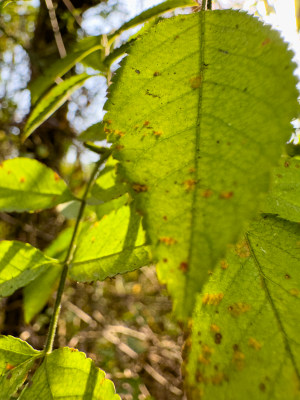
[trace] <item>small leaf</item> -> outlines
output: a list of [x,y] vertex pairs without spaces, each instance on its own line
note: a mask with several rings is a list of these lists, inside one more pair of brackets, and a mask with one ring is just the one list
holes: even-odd
[[16,241],[6,241],[4,240],[0,242],[0,297],[8,296],[13,293],[19,288],[23,287],[35,279],[51,265],[58,267],[57,265],[58,261],[44,255],[42,252],[28,244]]
[[85,281],[102,280],[120,273],[128,272],[149,264],[150,262],[148,246],[145,245],[145,236],[140,224],[141,219],[135,211],[126,206],[106,216],[100,221],[93,224],[87,223],[84,225],[78,239],[78,243],[74,258],[70,268],[70,277],[78,281]]
[[23,141],[27,139],[33,132],[55,112],[58,108],[62,106],[69,97],[73,93],[84,84],[86,80],[90,78],[91,76],[85,73],[78,75],[76,75],[63,81],[53,88],[43,97],[32,111],[28,119],[23,132],[22,137]]
[[[300,300],[300,225],[271,216],[267,216],[253,223],[245,239],[233,248],[214,273],[198,298],[194,316],[192,340],[188,340],[186,348],[185,376],[190,400],[200,400],[223,399],[240,400],[243,392],[242,398],[246,400],[282,399],[295,400],[300,398],[300,344],[299,340]],[[222,299],[217,304],[206,300],[217,294],[222,294]]]
[[120,398],[115,392],[114,384],[109,380],[105,378],[105,373],[94,365],[91,359],[86,358],[84,354],[69,348],[63,348],[54,351],[46,357],[43,363],[38,369],[34,376],[32,385],[23,391],[19,399],[22,400],[44,399],[63,400],[79,399],[90,400],[120,400]]
[[58,174],[38,161],[26,158],[15,158],[0,163],[0,211],[14,211],[18,212],[27,211],[36,211],[53,207],[61,203],[72,200],[74,198],[64,181],[60,178]]
[[41,75],[36,79],[30,83],[31,101],[34,105],[40,97],[54,84],[57,79],[61,77],[69,71],[76,63],[81,61],[90,54],[97,50],[102,48],[101,41],[100,37],[94,36],[96,37],[88,37],[81,40],[77,43],[76,48],[72,49],[68,52],[67,56],[55,62],[50,66],[46,69],[45,73]]
[[106,135],[104,131],[104,126],[102,121],[91,126],[81,133],[77,138],[79,140],[83,142],[88,141],[101,141],[106,139]]
[[8,400],[17,390],[21,386],[25,380],[28,372],[33,365],[35,358],[40,355],[40,352],[35,350],[25,342],[11,336],[0,336],[0,388],[1,386],[0,395],[0,400]]
[[272,186],[269,194],[262,208],[262,212],[276,214],[285,219],[295,222],[300,222],[300,159],[285,157],[280,160],[280,166],[274,169]]
[[278,33],[245,13],[229,10],[217,10],[180,16],[160,22],[134,42],[115,77],[106,106],[108,112],[105,116],[109,138],[115,145],[114,157],[120,161],[121,166],[118,170],[122,178],[132,186],[131,194],[138,203],[137,207],[144,215],[144,225],[154,250],[154,256],[159,260],[158,273],[161,281],[167,284],[174,301],[175,312],[184,321],[191,315],[195,302],[195,296],[220,258],[224,256],[228,244],[235,243],[249,218],[256,214],[262,195],[269,189],[271,170],[279,158],[283,145],[292,132],[290,122],[298,113],[296,82],[291,55]]
[[162,14],[173,10],[180,7],[191,7],[199,5],[196,0],[167,0],[151,8],[146,10],[121,26],[116,32],[111,35],[113,39],[124,31],[134,27]]

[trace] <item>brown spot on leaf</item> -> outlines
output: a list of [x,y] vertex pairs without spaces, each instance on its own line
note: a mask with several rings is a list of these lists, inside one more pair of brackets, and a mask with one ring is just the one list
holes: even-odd
[[224,295],[223,293],[219,293],[213,294],[205,293],[202,299],[202,303],[208,305],[218,305],[221,301],[223,299]]
[[285,160],[284,167],[288,168],[290,165],[290,164],[287,160],[286,162]]
[[249,304],[238,302],[240,303],[235,303],[229,306],[228,309],[228,310],[232,316],[237,317],[238,317],[243,314],[247,312],[251,309],[251,306]]
[[225,192],[221,192],[219,196],[221,200],[222,199],[229,199],[233,197],[234,193],[231,191],[223,191]]
[[221,268],[221,269],[225,270],[228,269],[229,264],[228,263],[226,260],[221,260],[220,264]]
[[167,263],[168,261],[165,257],[163,260],[164,263]]
[[291,278],[289,274],[286,274],[285,277],[285,279],[290,279]]
[[214,340],[216,344],[221,344],[222,338],[222,334],[220,333],[216,333],[215,336]]
[[167,245],[172,245],[178,242],[177,241],[177,240],[173,238],[169,237],[162,237],[158,239],[161,243],[165,243]]
[[115,150],[119,151],[123,149],[124,147],[125,146],[119,144],[115,146]]
[[140,183],[136,183],[132,185],[133,190],[138,193],[142,192],[146,192],[148,189],[149,188],[145,185],[139,184]]
[[189,173],[195,173],[196,172],[196,168],[192,167],[189,169]]
[[204,190],[201,194],[201,196],[204,198],[210,198],[212,196],[213,192],[212,190],[208,189]]
[[160,72],[159,71],[155,71],[153,74],[154,77],[160,76]]
[[186,262],[181,262],[179,268],[182,272],[186,273],[188,270],[188,263]]
[[190,87],[194,90],[200,87],[201,85],[202,80],[201,76],[195,76],[197,77],[192,77],[190,80]]
[[271,39],[270,38],[266,38],[262,43],[262,46],[265,46],[271,42]]
[[168,220],[167,216],[163,216],[163,220],[167,221]]
[[144,127],[149,126],[150,122],[148,120],[144,121],[143,127],[144,125]]
[[196,184],[196,180],[192,179],[189,179],[185,181],[184,180],[183,184],[186,191],[190,191],[193,190]]
[[140,74],[140,70],[136,69],[135,72],[138,74]]
[[267,391],[266,390],[266,387],[264,383],[260,383],[259,385],[259,389],[263,392]]
[[26,181],[25,177],[21,177],[20,179],[20,183],[24,183]]

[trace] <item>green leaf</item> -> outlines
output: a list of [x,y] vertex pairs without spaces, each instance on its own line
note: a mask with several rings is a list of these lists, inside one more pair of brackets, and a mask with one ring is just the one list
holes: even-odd
[[84,84],[87,79],[92,76],[85,73],[78,75],[76,75],[63,81],[53,88],[43,96],[36,106],[32,111],[28,119],[23,132],[22,137],[23,142],[44,122],[60,107],[64,104],[67,99],[79,88]]
[[35,279],[51,265],[57,266],[58,261],[49,257],[45,256],[42,252],[28,244],[16,241],[6,241],[4,240],[0,242],[0,297],[8,296],[18,289],[25,286],[33,280]]
[[104,131],[104,126],[102,121],[91,126],[80,134],[77,138],[79,140],[83,142],[90,141],[101,141],[106,139],[106,135]]
[[300,222],[300,159],[287,157],[280,160],[280,166],[274,169],[272,187],[270,192],[262,208],[263,212],[276,214],[285,219],[295,222]]
[[57,173],[36,160],[25,158],[15,158],[0,163],[0,211],[14,211],[18,212],[29,211],[37,211],[43,209],[54,207],[58,204],[75,199],[64,182]]
[[86,358],[84,354],[69,348],[63,348],[54,351],[46,357],[43,363],[38,369],[33,378],[33,384],[24,390],[19,399],[24,400],[43,399],[60,400],[64,399],[67,400],[79,399],[86,400],[120,400],[120,398],[115,392],[114,384],[109,380],[105,378],[105,373],[101,370],[95,367],[91,359]]
[[[132,200],[127,192],[126,194],[110,201],[97,205],[96,204],[93,208],[97,216],[98,221],[104,217],[114,211],[116,211],[122,207],[129,204]],[[90,201],[92,200],[91,198]]]
[[23,297],[24,319],[26,324],[29,324],[32,319],[42,310],[47,303],[51,295],[55,289],[62,272],[62,265],[56,265],[55,267],[51,266],[44,272],[42,273],[34,280],[25,287],[23,293]]
[[143,12],[124,24],[114,33],[111,36],[110,40],[113,40],[123,32],[127,30],[145,22],[152,18],[156,17],[162,14],[173,10],[180,7],[187,7],[200,6],[195,0],[166,0],[164,2],[144,11]]
[[149,264],[150,262],[148,246],[145,245],[145,236],[140,223],[141,218],[135,211],[127,206],[125,206],[116,211],[109,214],[100,221],[93,224],[87,223],[83,227],[78,239],[78,243],[70,269],[69,273],[72,278],[78,281],[87,281],[102,280],[120,273],[128,272]]
[[105,118],[110,141],[117,143],[114,157],[120,160],[123,177],[131,184],[133,197],[138,201],[137,209],[144,213],[145,228],[153,246],[155,258],[159,259],[158,272],[161,281],[168,284],[168,288],[175,300],[175,309],[179,318],[184,319],[192,312],[196,294],[219,259],[224,255],[227,245],[237,240],[246,222],[257,210],[263,193],[268,190],[271,168],[279,157],[281,149],[291,132],[290,121],[298,111],[296,81],[293,75],[294,65],[291,61],[291,54],[277,32],[245,13],[229,10],[201,12],[162,21],[136,40],[110,88],[110,94],[106,107],[108,111]]
[[101,38],[97,36],[85,38],[79,41],[75,48],[70,50],[72,51],[67,54],[67,56],[55,62],[41,75],[30,84],[31,100],[32,104],[35,104],[40,97],[61,77],[65,74],[77,63],[81,61],[90,54],[102,48],[101,42]]
[[278,399],[297,400],[300,395],[300,344],[299,340],[300,300],[300,224],[293,223],[268,215],[252,225],[245,240],[230,251],[226,261],[222,261],[199,297],[194,315],[192,339],[186,348],[188,355],[185,368],[186,381],[189,388],[189,399],[201,400],[222,399],[238,400],[242,398],[246,400]]
[[117,162],[113,159],[109,159],[104,169],[100,172],[99,176],[93,186],[91,192],[91,196],[103,202],[106,202],[117,198],[128,192],[128,186],[123,182],[119,181],[116,172],[116,166]]
[[40,355],[39,351],[33,349],[29,344],[11,336],[0,336],[0,385],[1,389],[0,394],[0,400],[8,400],[17,390],[23,383],[26,378],[28,372],[33,365],[35,358]]
[[0,5],[0,12],[9,4],[13,2],[13,0],[1,0]]

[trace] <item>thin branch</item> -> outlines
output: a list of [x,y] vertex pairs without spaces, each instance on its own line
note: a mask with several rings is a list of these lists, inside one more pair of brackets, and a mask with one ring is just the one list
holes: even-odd
[[76,15],[76,10],[71,1],[69,0],[63,0],[63,2],[76,21],[81,28],[82,21],[82,17],[80,15]]
[[58,50],[59,53],[61,58],[63,58],[67,55],[66,51],[60,31],[58,21],[56,15],[55,8],[54,8],[52,0],[45,0],[46,5],[49,13],[50,20],[54,34],[55,39]]

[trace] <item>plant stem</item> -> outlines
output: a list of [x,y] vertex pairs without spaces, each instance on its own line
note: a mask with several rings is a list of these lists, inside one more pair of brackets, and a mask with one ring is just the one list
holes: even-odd
[[203,11],[207,10],[211,10],[212,8],[212,0],[202,0],[202,5],[201,10]]
[[207,10],[211,10],[212,8],[212,0],[207,0]]
[[70,263],[71,264],[76,246],[76,240],[79,232],[79,228],[81,220],[83,216],[86,205],[87,196],[96,176],[100,166],[105,162],[111,153],[109,149],[106,153],[102,155],[98,162],[96,163],[88,182],[81,201],[81,205],[77,216],[75,225],[73,233],[68,249],[67,254],[63,263],[63,268],[56,297],[53,314],[50,322],[50,326],[44,351],[45,354],[49,354],[53,351],[53,346],[59,315],[60,313],[62,297],[67,276],[69,267]]

